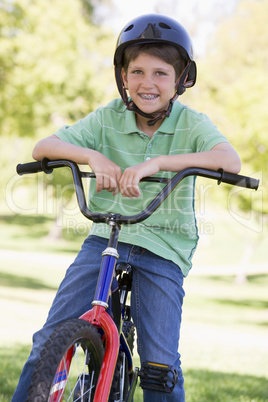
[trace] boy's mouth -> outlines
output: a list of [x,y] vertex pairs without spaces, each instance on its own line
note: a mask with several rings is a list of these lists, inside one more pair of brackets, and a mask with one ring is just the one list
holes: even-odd
[[152,100],[157,98],[158,96],[159,95],[151,94],[145,94],[142,93],[138,95],[143,99],[148,100]]

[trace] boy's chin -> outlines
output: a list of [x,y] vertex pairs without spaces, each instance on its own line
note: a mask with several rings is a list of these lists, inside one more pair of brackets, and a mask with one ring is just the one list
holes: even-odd
[[147,107],[143,105],[137,105],[141,111],[147,114],[151,114],[159,112],[163,110],[165,109],[163,108],[155,107],[151,107],[147,106]]
[[138,105],[137,103],[137,105],[141,111],[147,114],[151,114],[160,112],[168,109],[169,104],[160,106],[158,105],[146,105],[142,104]]

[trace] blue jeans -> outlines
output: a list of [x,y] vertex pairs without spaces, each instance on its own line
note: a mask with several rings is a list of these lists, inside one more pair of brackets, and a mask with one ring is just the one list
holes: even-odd
[[[129,244],[119,243],[118,247],[119,257],[118,262],[127,262],[133,266],[133,280],[131,296],[131,312],[137,331],[138,352],[142,363],[147,360],[153,362],[171,365],[177,368],[179,374],[177,383],[172,393],[168,394],[154,391],[144,390],[144,402],[181,402],[185,400],[183,383],[184,383],[182,372],[180,366],[180,356],[178,352],[182,307],[184,293],[183,286],[183,276],[179,267],[171,261],[162,258],[143,248]],[[89,236],[85,241],[80,252],[73,263],[68,269],[54,300],[44,327],[33,335],[33,348],[21,374],[17,388],[13,396],[12,402],[25,402],[29,385],[31,380],[31,376],[44,344],[55,327],[68,319],[78,317],[91,307],[91,303],[93,299],[101,261],[101,253],[107,246],[107,240],[96,236]]]

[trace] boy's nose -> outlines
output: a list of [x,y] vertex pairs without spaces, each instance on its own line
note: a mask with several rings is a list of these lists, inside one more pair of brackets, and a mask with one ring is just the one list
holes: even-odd
[[148,76],[144,76],[144,78],[142,84],[144,88],[152,88],[154,84],[152,77]]

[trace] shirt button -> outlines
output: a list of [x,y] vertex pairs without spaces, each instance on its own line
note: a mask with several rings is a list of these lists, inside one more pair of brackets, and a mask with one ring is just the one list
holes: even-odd
[[148,161],[152,158],[148,157],[147,156],[146,161]]

